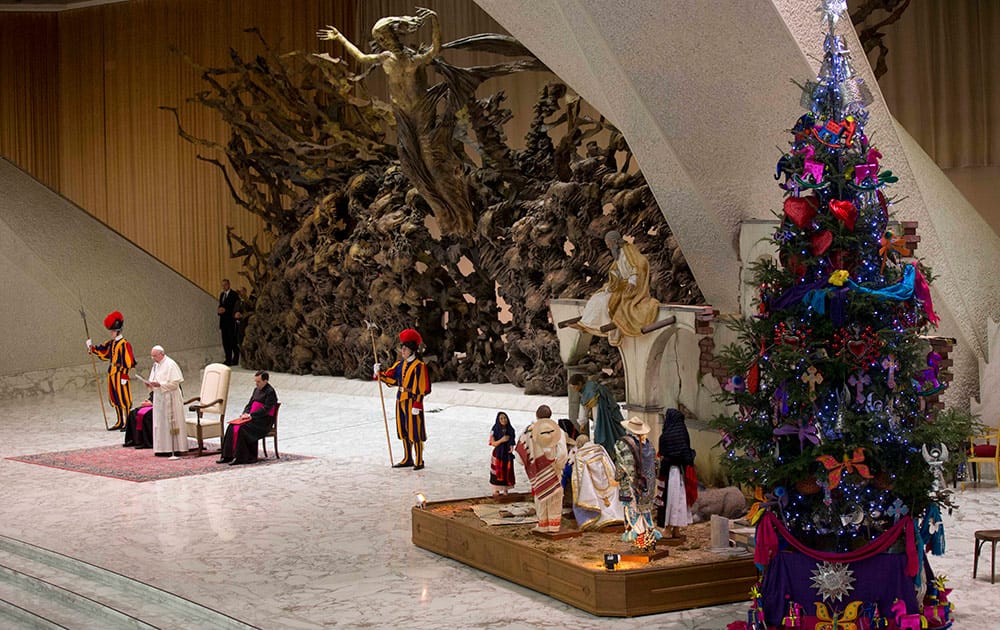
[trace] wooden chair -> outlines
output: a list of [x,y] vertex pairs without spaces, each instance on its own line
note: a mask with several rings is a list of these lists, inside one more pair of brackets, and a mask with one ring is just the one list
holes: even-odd
[[275,455],[275,459],[280,459],[277,443],[278,411],[281,404],[280,402],[275,404],[272,415],[273,421],[270,430],[259,440],[261,441],[265,458],[269,457],[268,456],[266,445],[266,439],[272,436]]
[[975,483],[979,482],[979,464],[985,464],[994,466],[995,481],[1000,488],[1000,441],[1000,429],[989,433],[982,434],[971,438],[966,460],[970,468],[969,472],[972,476]]
[[991,584],[995,584],[996,574],[995,568],[996,552],[997,543],[1000,542],[1000,530],[982,530],[974,532],[975,541],[973,579],[976,579],[979,559],[983,545],[987,542],[991,542]]
[[[204,453],[204,440],[211,438],[222,438],[224,434],[224,419],[228,397],[231,372],[230,367],[217,363],[213,363],[205,367],[203,374],[200,395],[184,402],[188,409],[196,413],[195,418],[186,418],[187,436],[197,438],[198,457]],[[205,414],[218,415],[218,419],[205,418]]]

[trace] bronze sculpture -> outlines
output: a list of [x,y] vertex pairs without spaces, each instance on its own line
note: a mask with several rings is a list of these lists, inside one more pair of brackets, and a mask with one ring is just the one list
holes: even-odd
[[[462,162],[453,149],[454,118],[450,116],[438,116],[437,97],[430,92],[426,68],[441,52],[441,32],[437,14],[432,10],[420,8],[415,16],[388,17],[378,20],[372,30],[373,39],[383,49],[380,53],[364,54],[332,25],[317,32],[320,39],[339,42],[351,57],[360,63],[380,65],[388,80],[390,98],[397,125],[397,139],[401,169],[431,208],[445,233],[466,234],[472,229],[474,211]],[[428,22],[432,29],[432,44],[415,51],[401,42],[400,35],[414,32]]]
[[[413,327],[426,332],[427,359],[437,380],[514,383],[529,393],[562,393],[566,385],[555,332],[547,314],[550,298],[588,296],[602,285],[612,258],[600,242],[609,229],[620,226],[649,259],[651,294],[661,302],[697,304],[703,299],[663,216],[620,134],[602,118],[589,117],[561,83],[551,83],[539,94],[523,150],[508,146],[503,126],[511,116],[501,92],[479,100],[470,91],[492,76],[539,66],[529,58],[489,67],[455,68],[436,56],[429,66],[446,78],[430,88],[442,94],[441,113],[463,108],[469,115],[453,125],[481,156],[482,166],[465,166],[475,229],[465,236],[431,234],[426,219],[435,211],[407,174],[397,148],[386,141],[394,122],[393,109],[366,95],[363,79],[344,62],[301,53],[276,53],[262,41],[263,53],[247,60],[231,52],[232,66],[200,69],[208,87],[193,100],[220,113],[230,126],[230,138],[223,144],[195,138],[178,127],[183,137],[224,157],[200,157],[223,171],[236,203],[263,219],[268,233],[246,238],[229,229],[230,254],[242,258],[255,309],[246,331],[242,353],[256,366],[280,371],[369,378],[372,348],[365,320],[378,323],[384,332]],[[481,47],[521,56],[524,48],[508,37],[488,34],[442,44],[441,49]],[[591,345],[591,361],[614,370],[621,359],[603,339]],[[376,338],[378,353],[388,355],[396,340],[385,332]],[[501,299],[509,308],[509,319],[499,320]]]

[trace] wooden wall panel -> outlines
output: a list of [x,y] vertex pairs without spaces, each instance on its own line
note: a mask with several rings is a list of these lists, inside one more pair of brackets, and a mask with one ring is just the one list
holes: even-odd
[[59,36],[62,44],[59,48],[59,134],[60,142],[59,165],[60,177],[58,191],[107,224],[107,173],[105,165],[105,133],[104,64],[104,27],[101,12],[97,9],[73,11],[59,14]]
[[225,239],[227,224],[249,239],[262,230],[262,222],[234,204],[218,169],[195,158],[200,150],[179,138],[173,116],[159,106],[177,107],[184,127],[193,134],[224,143],[228,129],[215,112],[187,102],[188,97],[205,88],[197,70],[183,60],[182,53],[203,66],[228,66],[230,47],[247,58],[261,51],[255,37],[243,31],[256,26],[276,50],[317,50],[316,29],[333,23],[350,32],[354,5],[349,2],[306,0],[136,0],[58,13],[60,31],[58,125],[62,145],[58,161],[58,191],[210,293],[217,290],[221,277],[229,277],[239,287],[239,262],[229,259]]
[[[24,167],[99,219],[207,291],[215,293],[223,276],[241,286],[239,261],[229,259],[225,239],[227,224],[248,239],[262,230],[261,222],[234,203],[217,168],[196,159],[199,149],[178,138],[173,117],[159,106],[177,107],[186,130],[196,135],[224,143],[228,130],[216,113],[186,101],[204,86],[197,71],[184,61],[178,50],[203,66],[228,66],[230,47],[246,58],[260,52],[256,37],[243,31],[257,26],[274,49],[339,53],[330,43],[316,40],[316,29],[332,23],[362,47],[367,47],[371,25],[378,17],[412,13],[414,5],[398,0],[133,0],[52,14],[6,14],[0,21],[16,21],[19,34],[31,27],[43,32],[21,36],[21,51],[3,51],[0,62],[24,72],[14,94],[45,95],[55,103],[32,114],[53,119],[42,125],[19,109],[20,130],[33,130],[28,138],[0,143],[0,147],[17,144]],[[502,30],[491,18],[467,0],[433,0],[429,5],[439,11],[446,40],[473,33]],[[531,73],[487,85],[487,90],[505,89],[518,120],[510,131],[512,145],[519,145],[539,87],[552,78],[551,74]],[[462,65],[499,61],[496,56],[457,54],[448,57]],[[369,77],[376,92],[385,79],[378,70]],[[10,49],[12,40],[4,36],[0,45]],[[38,46],[41,41],[54,42],[50,47]],[[45,73],[35,68],[47,65],[51,70]]]
[[[235,205],[216,168],[195,159],[197,149],[179,139],[171,115],[158,109],[160,105],[178,106],[184,126],[194,134],[224,141],[227,129],[215,113],[185,101],[203,86],[197,72],[171,50],[178,49],[205,66],[228,65],[230,46],[245,57],[257,53],[256,39],[242,30],[256,25],[276,50],[338,51],[315,38],[317,28],[333,23],[364,48],[373,22],[381,16],[413,13],[414,3],[396,0],[133,0],[57,13],[0,13],[0,153],[205,289],[216,292],[221,277],[229,276],[238,287],[239,262],[228,259],[224,227],[231,225],[248,238],[262,229],[261,222]],[[508,130],[511,144],[519,146],[538,88],[553,77],[546,73],[530,73],[488,84],[485,90],[505,89],[516,117]],[[497,24],[468,0],[429,0],[424,4],[439,11],[446,40],[472,33],[501,30]],[[479,55],[448,55],[456,64],[488,63],[497,59]],[[368,80],[377,90],[384,77],[376,70]],[[894,88],[889,75],[883,89],[891,102]],[[905,112],[895,112],[906,125]]]
[[50,187],[57,187],[59,179],[59,148],[57,127],[58,113],[58,49],[57,21],[54,14],[26,14],[0,13],[0,83],[0,154]]

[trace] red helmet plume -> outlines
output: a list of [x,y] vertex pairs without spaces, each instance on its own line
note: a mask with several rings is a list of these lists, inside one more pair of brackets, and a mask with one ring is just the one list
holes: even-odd
[[111,330],[119,330],[123,327],[124,319],[123,315],[119,311],[115,311],[110,313],[105,317],[103,322],[106,329]]
[[414,329],[406,329],[399,333],[399,338],[401,343],[407,343],[422,344],[422,338],[418,331]]

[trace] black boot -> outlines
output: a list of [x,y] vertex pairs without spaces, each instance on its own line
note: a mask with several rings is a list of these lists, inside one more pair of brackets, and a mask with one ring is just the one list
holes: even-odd
[[411,442],[407,440],[403,441],[405,451],[405,455],[403,460],[399,463],[393,464],[392,468],[407,468],[412,466],[413,462],[411,454]]

